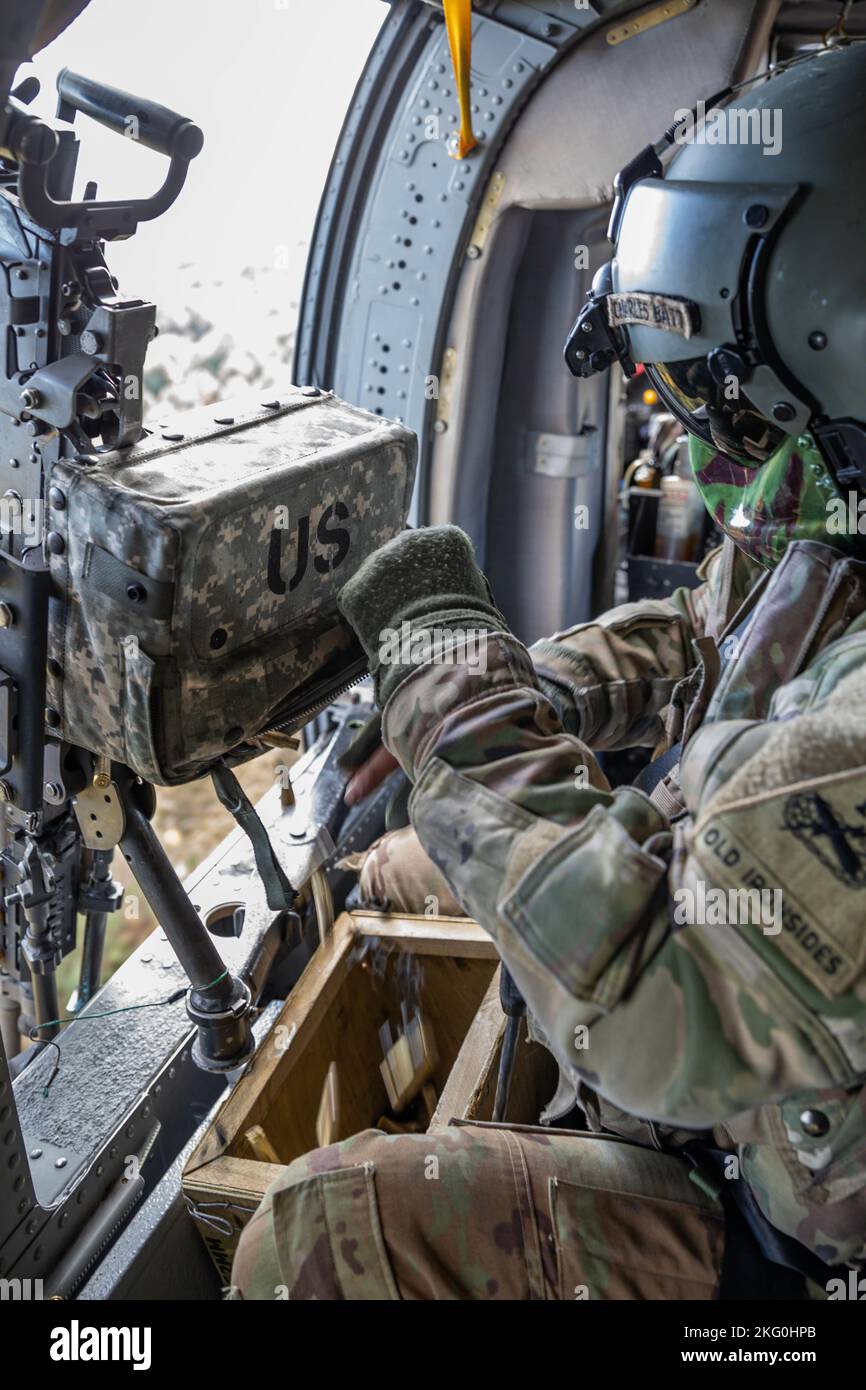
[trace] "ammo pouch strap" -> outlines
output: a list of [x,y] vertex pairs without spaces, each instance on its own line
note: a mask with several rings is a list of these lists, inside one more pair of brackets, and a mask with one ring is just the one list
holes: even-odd
[[[802,1281],[808,1279],[822,1288],[840,1269],[826,1264],[799,1242],[775,1228],[763,1214],[750,1187],[742,1178],[731,1180],[725,1177],[725,1163],[732,1155],[699,1140],[690,1143],[681,1151],[696,1171],[696,1177],[702,1172],[708,1174],[724,1208],[726,1221],[726,1252],[723,1266],[721,1299],[761,1298],[778,1299],[808,1297]],[[847,1274],[847,1267],[840,1271]]]
[[676,778],[682,753],[682,743],[678,742],[659,757],[645,767],[633,782],[633,786],[647,795],[668,820],[674,820],[684,809],[682,799],[668,789],[666,779],[670,776]]
[[211,774],[214,787],[221,804],[225,807],[248,837],[252,845],[257,869],[265,888],[268,907],[273,911],[289,910],[293,907],[297,894],[278,860],[266,828],[233,773],[223,760],[213,767]]
[[657,786],[679,763],[682,751],[682,745],[678,743],[657,758],[648,764],[642,770],[634,780],[633,786],[651,798]]

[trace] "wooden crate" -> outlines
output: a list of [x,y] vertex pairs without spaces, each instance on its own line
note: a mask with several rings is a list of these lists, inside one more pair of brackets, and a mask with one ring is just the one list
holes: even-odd
[[[229,1094],[210,1129],[188,1161],[181,1183],[195,1221],[226,1285],[239,1234],[282,1166],[317,1146],[316,1123],[328,1069],[336,1061],[340,1094],[340,1128],[335,1138],[346,1137],[374,1125],[388,1104],[379,1066],[383,1056],[377,1030],[387,1016],[394,1017],[400,993],[396,970],[416,970],[420,1007],[435,1036],[438,1060],[432,1079],[437,1095],[447,1096],[450,1077],[497,969],[498,959],[493,941],[477,923],[465,918],[434,918],[355,913],[341,915],[327,943],[315,953],[245,1075]],[[454,1113],[464,1114],[468,1099],[452,1085]],[[261,1130],[278,1162],[262,1161]],[[259,1142],[253,1146],[247,1136],[259,1126]],[[383,957],[388,961],[384,973],[379,970]]]
[[[463,1043],[439,1100],[430,1125],[431,1130],[447,1126],[451,1119],[491,1121],[506,1023],[499,999],[499,971],[498,967]],[[517,1048],[505,1122],[510,1124],[537,1125],[541,1112],[557,1090],[558,1070],[555,1060],[545,1047],[528,1039],[526,1025],[522,1024]]]

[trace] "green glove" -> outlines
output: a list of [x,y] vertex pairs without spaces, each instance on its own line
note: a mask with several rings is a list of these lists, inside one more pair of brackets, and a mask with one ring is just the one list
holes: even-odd
[[[408,655],[407,631],[410,637],[433,629],[470,632],[508,632],[508,625],[493,603],[488,583],[476,564],[470,540],[458,527],[449,525],[403,532],[369,557],[338,594],[338,608],[356,632],[368,656],[380,708],[402,680],[423,661]],[[414,649],[423,650],[423,642]]]

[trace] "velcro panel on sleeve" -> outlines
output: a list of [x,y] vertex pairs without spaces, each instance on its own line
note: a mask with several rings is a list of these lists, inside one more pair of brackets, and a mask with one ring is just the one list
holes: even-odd
[[563,837],[526,872],[511,895],[500,905],[500,911],[539,962],[552,972],[575,997],[610,1009],[620,996],[626,982],[621,970],[613,971],[609,979],[605,973],[621,950],[646,921],[658,884],[666,872],[666,862],[642,849],[607,808],[596,806],[576,829]]

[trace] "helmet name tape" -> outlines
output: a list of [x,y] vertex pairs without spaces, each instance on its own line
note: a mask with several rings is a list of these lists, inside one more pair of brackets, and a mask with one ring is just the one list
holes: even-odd
[[700,316],[698,306],[689,300],[642,292],[612,293],[607,296],[608,320],[611,328],[629,324],[650,326],[662,330],[679,334],[689,340],[700,328]]

